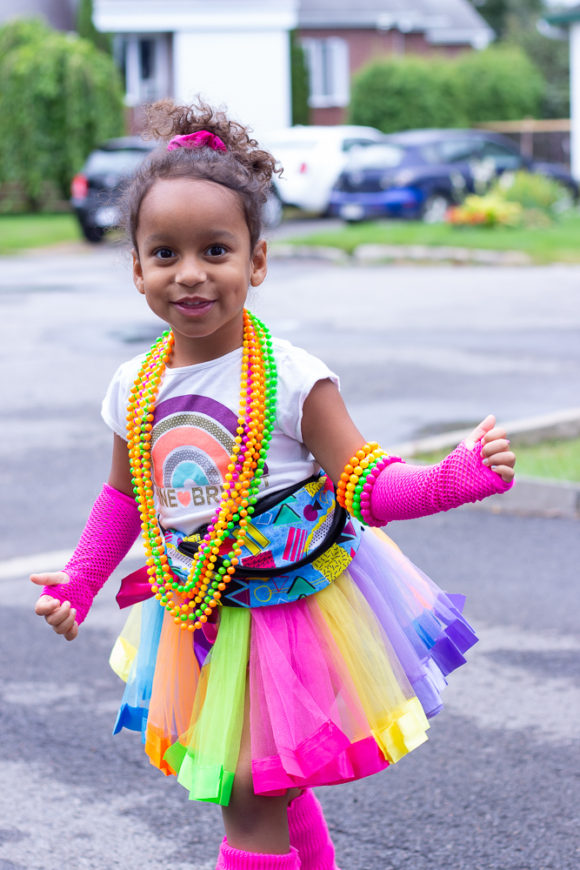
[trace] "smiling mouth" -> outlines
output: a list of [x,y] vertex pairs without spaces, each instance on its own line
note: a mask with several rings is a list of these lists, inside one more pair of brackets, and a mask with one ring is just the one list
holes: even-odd
[[196,297],[191,298],[185,297],[175,301],[173,305],[183,310],[187,310],[192,312],[205,310],[213,305],[213,300],[204,299]]

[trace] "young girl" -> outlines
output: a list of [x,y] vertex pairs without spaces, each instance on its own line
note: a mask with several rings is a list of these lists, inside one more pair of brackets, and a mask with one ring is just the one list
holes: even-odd
[[418,571],[376,526],[445,510],[510,488],[515,460],[504,433],[490,416],[440,464],[428,468],[409,465],[362,438],[343,404],[335,376],[322,362],[285,341],[272,339],[266,327],[245,309],[248,290],[266,278],[266,244],[261,237],[260,214],[276,163],[242,127],[202,104],[188,108],[162,103],[152,108],[151,133],[167,141],[138,173],[126,195],[127,223],[132,242],[134,283],[153,311],[171,327],[148,352],[119,367],[103,402],[103,417],[114,432],[112,468],[76,550],[62,573],[33,575],[32,581],[45,587],[35,607],[57,633],[74,640],[96,594],[142,531],[148,566],[124,579],[118,598],[120,606],[134,605],[111,662],[127,684],[116,726],[140,731],[149,760],[166,774],[175,774],[192,798],[222,804],[225,834],[217,868],[335,868],[334,851],[313,786],[345,782],[382,770],[425,741],[430,718],[441,709],[440,692],[476,638],[462,614],[463,598],[445,594]]

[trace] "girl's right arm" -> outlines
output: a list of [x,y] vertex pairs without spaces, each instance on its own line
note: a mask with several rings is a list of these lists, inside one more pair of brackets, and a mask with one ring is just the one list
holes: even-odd
[[72,640],[78,635],[78,627],[86,616],[94,598],[104,583],[129,551],[140,531],[140,517],[132,492],[131,476],[126,443],[115,434],[111,469],[109,478],[94,504],[76,550],[62,572],[31,574],[31,582],[45,587],[35,606],[35,613],[43,616],[56,633],[63,635],[68,640]]

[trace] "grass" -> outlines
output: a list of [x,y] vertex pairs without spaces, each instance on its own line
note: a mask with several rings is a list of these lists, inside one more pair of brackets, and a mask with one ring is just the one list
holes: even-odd
[[[576,482],[580,482],[580,438],[560,441],[549,441],[534,445],[522,445],[512,442],[517,458],[516,473],[526,476]],[[416,455],[416,458],[429,463],[437,462],[448,454],[448,450],[438,453]]]
[[0,215],[0,254],[8,254],[27,249],[48,246],[63,242],[80,240],[81,236],[76,218],[71,214],[10,215]]
[[543,264],[555,262],[580,263],[580,212],[573,210],[548,227],[513,228],[509,227],[458,227],[447,224],[426,224],[416,221],[397,221],[363,222],[287,240],[289,244],[334,247],[345,251],[350,254],[360,245],[369,244],[450,246],[454,247],[475,248],[501,251],[514,250],[526,252],[535,263]]

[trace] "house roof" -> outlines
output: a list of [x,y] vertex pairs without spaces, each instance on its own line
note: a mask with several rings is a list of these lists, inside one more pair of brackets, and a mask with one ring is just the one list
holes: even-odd
[[466,42],[486,44],[493,39],[493,32],[479,14],[467,0],[359,0],[358,4],[350,0],[299,0],[299,26],[303,29],[323,27],[397,29],[406,32],[418,31],[425,33],[431,42]]

